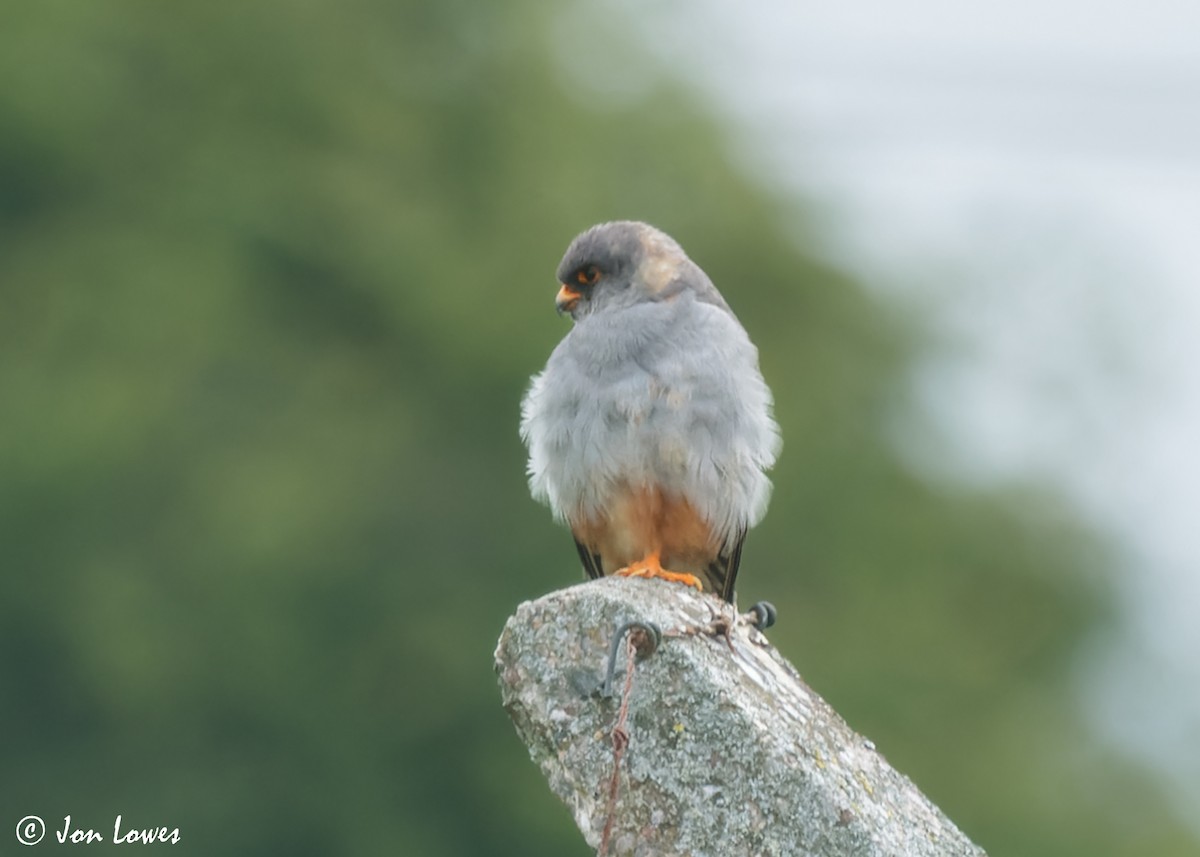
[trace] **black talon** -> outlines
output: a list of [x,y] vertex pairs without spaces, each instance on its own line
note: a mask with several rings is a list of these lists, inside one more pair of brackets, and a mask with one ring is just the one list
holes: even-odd
[[777,617],[777,610],[771,602],[767,601],[759,601],[751,607],[750,612],[753,616],[752,623],[761,631],[765,630],[771,627],[776,623]]
[[652,654],[661,642],[662,634],[660,629],[655,623],[633,620],[620,625],[615,631],[610,647],[606,675],[601,694],[604,698],[613,698],[613,685],[620,645],[626,634],[632,630],[638,630],[642,632],[634,642],[640,658],[645,658]]

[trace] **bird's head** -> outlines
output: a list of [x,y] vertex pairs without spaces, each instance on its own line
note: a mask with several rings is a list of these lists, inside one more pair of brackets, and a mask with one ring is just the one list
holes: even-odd
[[697,270],[677,243],[663,232],[647,224],[634,221],[617,221],[594,226],[576,237],[569,246],[557,270],[560,288],[555,300],[559,313],[568,313],[577,321],[599,310],[626,306],[649,300],[662,300],[681,289],[687,280],[682,276],[688,268]]

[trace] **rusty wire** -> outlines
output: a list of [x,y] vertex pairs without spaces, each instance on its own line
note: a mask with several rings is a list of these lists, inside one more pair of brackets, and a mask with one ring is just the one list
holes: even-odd
[[607,855],[616,815],[616,806],[620,791],[620,769],[622,760],[630,739],[626,726],[637,656],[647,657],[656,650],[662,638],[661,630],[653,623],[633,621],[622,624],[616,631],[610,649],[607,672],[603,696],[610,697],[621,639],[626,639],[626,656],[625,679],[617,719],[611,732],[613,748],[613,767],[610,782],[605,822],[598,851],[598,857]]

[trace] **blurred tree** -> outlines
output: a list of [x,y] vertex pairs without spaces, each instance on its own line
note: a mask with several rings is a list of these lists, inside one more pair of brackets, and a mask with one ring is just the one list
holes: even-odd
[[8,8],[0,35],[0,528],[6,573],[0,579],[0,725],[6,738],[1,803],[14,821],[29,812],[106,832],[118,812],[129,826],[174,825],[197,854],[585,854],[587,850],[510,733],[490,673],[491,645],[517,601],[580,579],[569,540],[527,496],[515,417],[521,390],[565,328],[552,312],[553,269],[569,238],[592,222],[622,216],[654,221],[678,237],[721,286],[760,345],[787,440],[773,512],[748,547],[742,598],[773,598],[785,617],[775,638],[814,683],[977,839],[1001,854],[1192,854],[1195,846],[1135,778],[1085,739],[1070,691],[1070,667],[1082,634],[1104,615],[1088,538],[1045,498],[969,495],[928,485],[896,461],[884,430],[918,331],[783,237],[794,208],[751,184],[727,163],[717,128],[669,81],[625,50],[619,73],[639,86],[613,97],[566,75],[550,46],[605,75],[602,50],[561,25],[560,7],[531,0],[320,4],[84,4],[54,0]]

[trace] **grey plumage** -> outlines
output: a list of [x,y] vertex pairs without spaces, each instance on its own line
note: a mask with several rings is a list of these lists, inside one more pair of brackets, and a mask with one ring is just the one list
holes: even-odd
[[612,557],[601,556],[603,546],[650,539],[618,532],[602,545],[584,524],[604,519],[623,495],[649,488],[686,502],[707,523],[713,542],[711,561],[721,569],[676,567],[692,563],[680,551],[673,570],[703,574],[730,601],[743,537],[765,512],[771,487],[764,471],[772,467],[780,447],[779,429],[772,416],[772,396],[759,371],[756,348],[712,282],[670,237],[645,223],[623,221],[598,225],[581,234],[570,245],[557,272],[575,324],[553,352],[544,371],[534,377],[522,404],[521,434],[529,449],[528,473],[532,494],[572,527],[589,574],[610,573],[639,551],[657,549],[651,544],[608,549]]

